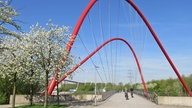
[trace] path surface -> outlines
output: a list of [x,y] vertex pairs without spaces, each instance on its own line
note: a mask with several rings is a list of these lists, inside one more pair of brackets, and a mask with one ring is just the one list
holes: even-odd
[[[128,99],[130,100],[125,100],[124,93],[117,93],[104,102],[97,103],[97,105],[95,106],[90,103],[89,104],[87,103],[81,104],[83,103],[79,104],[73,104],[75,103],[71,104],[74,105],[69,107],[70,108],[190,108],[192,107],[187,107],[171,106],[157,105],[149,101],[142,97],[135,95],[134,94],[134,98],[130,98]],[[10,105],[0,105],[0,108],[9,108],[12,106]],[[129,96],[130,97],[130,93]]]
[[[157,105],[147,100],[142,97],[135,95],[134,94],[134,98],[130,98],[128,99],[130,100],[125,100],[124,94],[122,93],[117,93],[110,98],[109,99],[102,103],[98,103],[98,105],[96,106],[78,106],[80,105],[75,106],[71,106],[71,108],[190,108],[188,107],[183,107],[171,106]],[[129,96],[130,97],[130,93]]]

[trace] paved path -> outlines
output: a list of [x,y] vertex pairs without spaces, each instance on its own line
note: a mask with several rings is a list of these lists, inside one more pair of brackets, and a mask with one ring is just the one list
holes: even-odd
[[[128,99],[130,100],[125,100],[124,93],[118,93],[114,95],[110,98],[104,102],[102,103],[98,103],[98,105],[96,106],[71,106],[71,108],[190,108],[188,107],[181,107],[171,106],[167,106],[157,105],[147,100],[142,97],[135,95],[134,94],[134,98],[130,98]],[[129,96],[130,97],[130,93]]]
[[[142,97],[135,95],[134,94],[134,98],[130,98],[128,99],[130,100],[125,100],[124,93],[117,93],[104,102],[97,103],[97,106],[91,105],[86,103],[84,104],[72,104],[75,106],[71,106],[68,108],[192,108],[190,107],[183,107],[171,106],[157,105],[147,100]],[[6,108],[11,107],[11,105],[0,105],[0,108]],[[130,97],[130,93],[129,96]]]

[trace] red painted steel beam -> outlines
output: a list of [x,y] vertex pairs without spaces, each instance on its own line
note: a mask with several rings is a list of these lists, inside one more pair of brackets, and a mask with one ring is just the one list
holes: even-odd
[[78,64],[74,67],[62,77],[60,79],[58,83],[62,82],[67,76],[71,74],[80,66],[84,63],[97,52],[103,47],[110,42],[115,40],[119,40],[122,41],[127,44],[127,45],[130,49],[131,50],[136,61],[137,66],[140,73],[140,78],[141,76],[142,83],[144,87],[144,91],[146,96],[148,97],[148,94],[146,86],[142,72],[138,59],[135,52],[129,43],[125,40],[121,38],[113,38],[105,42],[101,45],[95,50],[84,59]]
[[[65,51],[64,49],[64,54],[61,60],[60,61],[59,66],[61,66],[65,61],[68,55],[75,40],[76,36],[77,35],[80,28],[87,14],[92,7],[96,2],[98,0],[91,0],[90,2],[83,12],[78,21],[75,28],[69,41],[67,44]],[[55,71],[55,74],[51,81],[49,82],[48,89],[48,95],[52,95],[51,94],[54,88],[57,83],[56,78],[57,80],[58,72],[60,72],[60,70],[58,66]],[[141,73],[141,75],[142,83],[144,80],[143,75]],[[144,89],[146,93],[147,89],[146,91],[146,86],[144,83]],[[139,71],[140,69],[141,70],[140,65],[139,67]],[[138,61],[136,58],[137,63]],[[148,94],[145,95],[148,96]],[[138,63],[136,64],[139,65]],[[140,71],[140,73],[142,72]]]
[[190,90],[184,81],[179,73],[179,72],[172,61],[168,54],[164,48],[162,44],[158,38],[156,34],[149,23],[145,17],[139,9],[132,1],[133,0],[127,0],[127,1],[137,12],[143,20],[146,25],[150,31],[153,37],[157,43],[163,53],[171,66],[174,71],[178,77],[184,87],[190,96],[192,96],[192,94]]
[[85,8],[78,21],[74,29],[74,31],[73,31],[69,41],[68,42],[66,47],[64,51],[64,54],[60,61],[59,65],[56,69],[54,73],[54,77],[52,79],[49,83],[48,90],[48,95],[52,95],[51,94],[57,82],[56,80],[58,75],[58,72],[60,72],[60,68],[65,61],[71,49],[76,37],[81,26],[87,14],[92,7],[96,2],[98,0],[91,0],[87,7]]
[[78,32],[87,14],[92,7],[96,2],[98,0],[91,0],[90,2],[83,12],[79,19],[73,32],[70,40],[67,45],[66,49],[70,51],[71,48],[73,44],[77,34],[78,34]]

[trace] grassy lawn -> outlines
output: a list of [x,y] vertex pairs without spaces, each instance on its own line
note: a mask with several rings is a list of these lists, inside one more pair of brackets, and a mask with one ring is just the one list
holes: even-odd
[[[15,108],[43,108],[45,106],[41,105],[35,105],[29,106],[31,105],[27,105],[23,106],[19,106]],[[67,106],[65,105],[58,105],[60,106],[56,105],[49,105],[48,108],[67,108]]]

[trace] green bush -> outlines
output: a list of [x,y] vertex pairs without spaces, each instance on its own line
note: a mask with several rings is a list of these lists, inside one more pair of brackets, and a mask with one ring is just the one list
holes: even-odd
[[75,89],[77,86],[77,84],[66,84],[62,86],[59,90],[60,91],[69,91],[71,89]]
[[4,93],[0,92],[0,104],[5,104],[6,102],[6,95]]
[[79,86],[78,91],[93,91],[94,89],[94,85],[92,85],[86,84],[88,85],[83,85]]

